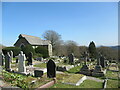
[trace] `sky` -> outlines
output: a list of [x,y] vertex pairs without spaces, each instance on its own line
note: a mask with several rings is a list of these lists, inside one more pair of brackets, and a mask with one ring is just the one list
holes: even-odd
[[61,35],[61,39],[65,41],[70,40],[72,40],[78,43],[78,45],[83,46],[83,45],[88,46],[91,41],[95,41],[96,46],[104,45],[105,46],[114,46],[118,44],[118,3],[116,2],[3,2],[2,5],[2,42],[0,42],[1,43],[6,46],[13,46],[16,41],[18,38],[19,34],[25,34],[40,37],[42,40],[43,38],[42,34],[43,35],[45,31],[49,30],[53,30],[60,34]]

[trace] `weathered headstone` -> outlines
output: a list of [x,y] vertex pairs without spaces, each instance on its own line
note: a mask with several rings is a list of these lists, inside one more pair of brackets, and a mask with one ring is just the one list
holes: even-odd
[[97,64],[94,69],[92,73],[92,76],[104,76],[104,71],[103,73],[102,68],[100,64],[100,59],[98,59],[97,62]]
[[89,54],[86,52],[85,51],[83,55],[85,59],[85,64],[87,64],[87,61]]
[[6,71],[10,71],[11,69],[11,62],[10,64],[11,60],[11,57],[8,51],[7,54],[5,56],[5,67]]
[[4,59],[5,57],[2,52],[0,55],[0,65],[3,66],[4,66]]
[[84,52],[84,57],[85,59],[84,64],[80,70],[80,73],[83,74],[87,75],[91,75],[91,72],[87,64],[88,54],[87,52]]
[[62,72],[67,71],[66,67],[64,66],[57,66],[56,70],[59,71],[64,71]]
[[47,63],[47,77],[52,78],[56,77],[56,66],[53,60],[49,60]]
[[67,57],[69,58],[69,62],[70,64],[74,64],[74,54],[72,53]]
[[100,58],[100,64],[102,67],[103,69],[105,66],[105,60],[104,56],[101,55]]
[[12,63],[13,61],[13,51],[10,51],[11,61]]
[[41,70],[34,70],[34,75],[35,77],[39,77],[43,76],[43,71]]
[[108,66],[108,62],[109,61],[105,60],[105,67]]
[[25,58],[25,53],[24,55],[22,51],[21,51],[18,57],[19,63],[18,68],[18,72],[26,72],[25,62],[26,56]]
[[28,57],[28,65],[32,65],[32,61],[33,53],[31,52],[29,52]]
[[91,75],[91,72],[87,64],[84,64],[80,70],[80,74],[89,75]]

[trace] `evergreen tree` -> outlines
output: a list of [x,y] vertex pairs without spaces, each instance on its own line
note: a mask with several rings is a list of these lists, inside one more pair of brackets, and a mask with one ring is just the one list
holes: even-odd
[[90,42],[88,50],[91,58],[96,58],[97,55],[95,43],[93,41],[91,42]]

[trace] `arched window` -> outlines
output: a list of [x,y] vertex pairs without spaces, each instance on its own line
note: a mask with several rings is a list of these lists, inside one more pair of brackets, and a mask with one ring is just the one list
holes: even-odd
[[20,46],[21,49],[26,46],[22,43]]

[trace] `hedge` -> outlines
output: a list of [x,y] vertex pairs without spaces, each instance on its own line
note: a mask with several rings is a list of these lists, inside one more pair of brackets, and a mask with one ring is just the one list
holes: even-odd
[[7,47],[3,49],[2,50],[2,51],[4,55],[8,53],[7,52],[13,51],[13,57],[17,56],[19,54],[21,50],[21,48],[17,47]]
[[44,46],[40,46],[36,48],[35,47],[35,52],[41,54],[42,54],[43,58],[45,58],[49,57],[47,48],[43,47]]
[[22,48],[23,53],[27,56],[25,57],[28,57],[29,53],[32,52],[34,56],[35,52],[32,46],[30,45],[26,45],[26,46]]

